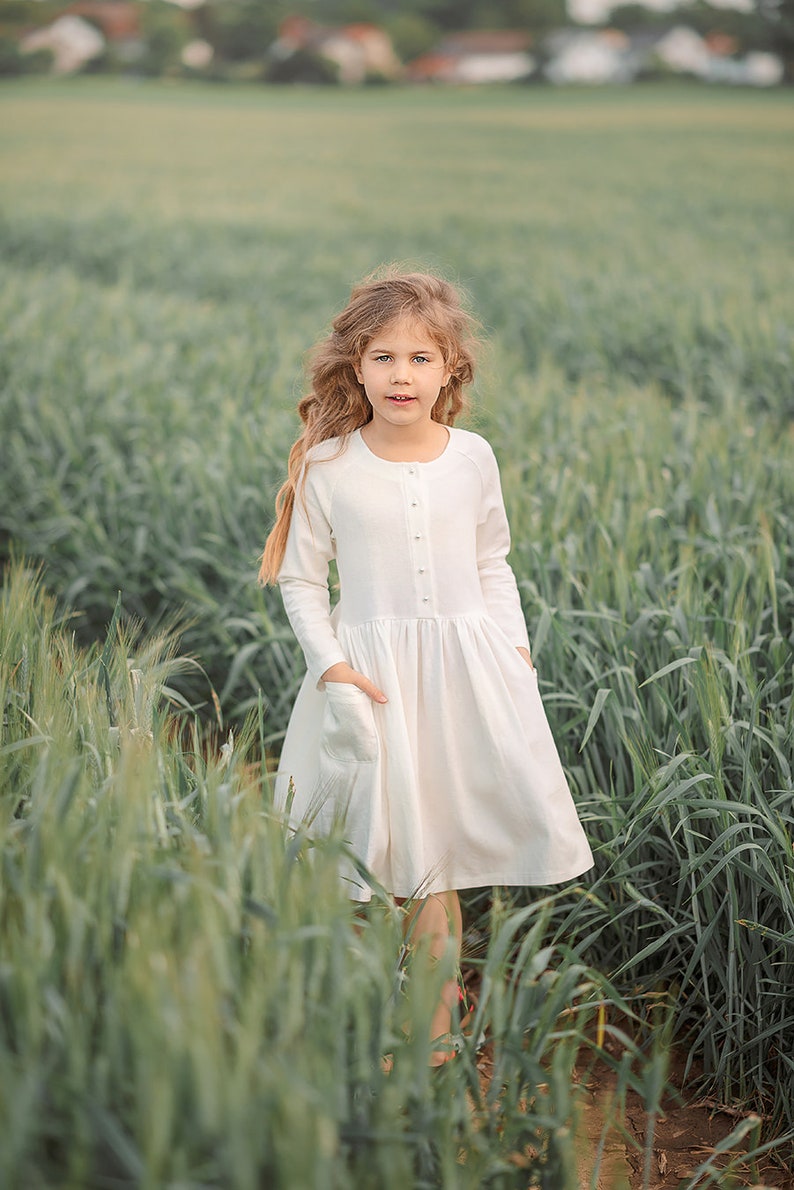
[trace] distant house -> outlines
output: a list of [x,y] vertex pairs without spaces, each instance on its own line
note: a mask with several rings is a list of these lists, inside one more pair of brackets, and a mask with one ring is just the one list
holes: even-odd
[[779,85],[783,82],[785,70],[783,61],[778,55],[767,52],[756,51],[746,54],[743,59],[737,60],[735,64],[739,69],[730,80],[722,80],[716,75],[712,74],[713,81],[730,81],[744,85],[766,87]]
[[628,36],[621,31],[612,29],[594,30],[563,29],[551,34],[546,40],[545,49],[548,59],[543,69],[544,76],[551,82],[557,84],[591,84],[624,83],[631,81],[636,73],[629,53],[630,45]]
[[694,30],[686,26],[676,25],[662,35],[653,46],[653,58],[673,72],[691,75],[705,79],[708,75],[712,53],[705,39]]
[[101,56],[110,45],[116,56],[123,61],[133,61],[143,52],[138,5],[128,0],[77,0],[65,8],[60,16],[49,25],[27,34],[20,43],[21,52],[33,52],[39,49],[49,49],[53,56],[53,72],[63,74],[73,73],[82,69],[91,61]]
[[704,38],[688,27],[679,25],[672,28],[656,39],[645,55],[645,65],[660,66],[674,73],[689,74],[706,82],[756,86],[773,86],[782,82],[784,70],[782,59],[771,53],[751,52],[742,57],[736,56],[737,43],[734,38],[721,34],[711,34]]
[[335,28],[323,27],[304,17],[289,17],[282,22],[277,40],[270,48],[271,57],[281,62],[287,62],[296,54],[309,52],[332,63],[337,69],[340,83],[351,85],[362,83],[369,77],[377,76],[389,79],[397,78],[401,72],[401,64],[394,51],[391,39],[383,30],[372,24],[361,23]]
[[63,15],[49,25],[26,34],[20,41],[20,51],[25,54],[46,50],[52,54],[52,71],[57,74],[70,74],[81,70],[86,64],[102,55],[106,45],[105,38],[94,26],[79,16]]
[[783,80],[783,63],[775,55],[751,53],[742,58],[735,58],[736,41],[732,38],[713,34],[706,39],[688,26],[674,25],[666,29],[639,30],[629,35],[616,29],[589,30],[563,29],[551,34],[544,43],[545,62],[543,76],[554,84],[588,84],[629,83],[640,77],[662,73],[688,75],[705,81],[762,86],[776,85]]
[[64,14],[81,17],[98,27],[107,41],[116,43],[139,39],[141,35],[139,13],[139,6],[135,3],[123,0],[76,0],[65,8]]
[[474,30],[447,35],[433,51],[409,63],[406,68],[406,78],[415,82],[435,82],[455,84],[474,84],[511,82],[530,77],[537,64],[529,51],[532,42],[531,35],[524,31],[502,30]]

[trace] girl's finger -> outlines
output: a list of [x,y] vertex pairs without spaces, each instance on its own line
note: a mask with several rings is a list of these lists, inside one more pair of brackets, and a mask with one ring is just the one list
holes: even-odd
[[388,701],[386,695],[381,691],[368,679],[362,676],[360,680],[356,683],[362,691],[368,695],[372,700],[380,703],[384,703]]

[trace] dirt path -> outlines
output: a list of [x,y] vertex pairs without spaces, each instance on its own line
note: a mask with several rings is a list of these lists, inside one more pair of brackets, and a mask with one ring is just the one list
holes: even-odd
[[[690,1179],[700,1164],[714,1154],[715,1149],[745,1117],[745,1113],[721,1110],[715,1101],[680,1102],[677,1096],[667,1096],[662,1102],[662,1111],[654,1126],[647,1190],[676,1190],[684,1179]],[[644,1150],[649,1120],[639,1096],[631,1091],[627,1094],[625,1124],[636,1146],[613,1130],[609,1135],[606,1151],[610,1162],[598,1184],[598,1190],[642,1190],[646,1183]],[[587,1083],[588,1099],[583,1118],[584,1132],[593,1148],[597,1147],[615,1092],[615,1078],[611,1070],[603,1068],[589,1074]],[[763,1159],[753,1167],[749,1162],[734,1170],[736,1187],[773,1187],[777,1190],[794,1190],[794,1178],[771,1161]],[[670,1074],[671,1083],[680,1090],[682,1069],[674,1064]],[[588,1186],[592,1166],[585,1160],[580,1168],[583,1186]],[[722,1166],[727,1165],[734,1152],[721,1158]]]
[[[646,1181],[645,1158],[646,1137],[650,1122],[639,1094],[630,1090],[626,1093],[625,1113],[615,1126],[613,1105],[617,1095],[617,1076],[606,1062],[593,1063],[592,1052],[584,1054],[574,1070],[574,1078],[585,1091],[579,1132],[583,1149],[579,1162],[580,1190],[677,1190],[750,1113],[735,1110],[712,1100],[694,1097],[691,1079],[686,1085],[686,1054],[672,1052],[667,1079],[673,1091],[662,1098],[662,1111],[653,1124],[650,1165]],[[762,1157],[758,1162],[732,1166],[730,1190],[794,1190],[794,1154],[790,1171],[781,1168],[780,1161]],[[483,1091],[490,1085],[493,1067],[489,1045],[484,1046],[477,1061]],[[469,1007],[476,1005],[479,991],[479,971],[464,966],[464,977]],[[605,1044],[612,1058],[621,1058],[622,1048],[615,1039],[606,1039]],[[721,1168],[726,1167],[738,1152],[735,1148],[719,1158]],[[597,1184],[591,1181],[601,1153]]]
[[[662,1102],[662,1113],[655,1122],[649,1176],[646,1186],[644,1148],[649,1120],[638,1095],[630,1090],[626,1097],[626,1113],[622,1123],[627,1135],[608,1123],[614,1114],[611,1107],[616,1095],[616,1077],[608,1066],[583,1064],[575,1073],[586,1092],[580,1129],[583,1150],[579,1163],[580,1190],[678,1190],[683,1180],[689,1178],[744,1117],[744,1113],[722,1110],[718,1104],[708,1101],[680,1103],[676,1095],[668,1095]],[[731,1188],[751,1187],[755,1190],[794,1190],[794,1177],[769,1160],[762,1159],[753,1169],[749,1164],[734,1169]],[[478,1063],[483,1084],[490,1082],[492,1065],[487,1046]],[[680,1092],[683,1082],[683,1061],[674,1062],[669,1075],[671,1084]],[[591,1182],[599,1148],[602,1154],[597,1182],[593,1187]],[[721,1158],[723,1166],[729,1162],[729,1155]]]

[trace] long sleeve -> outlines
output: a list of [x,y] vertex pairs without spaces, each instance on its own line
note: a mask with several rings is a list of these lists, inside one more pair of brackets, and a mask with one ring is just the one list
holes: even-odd
[[292,515],[285,554],[278,580],[286,612],[296,637],[303,651],[309,673],[317,681],[330,666],[347,660],[340,646],[330,618],[330,596],[328,582],[328,565],[335,552],[331,526],[315,483],[314,468],[309,468],[305,484],[299,484]]
[[487,446],[487,457],[482,459],[481,477],[483,486],[480,512],[477,528],[477,563],[481,587],[489,613],[515,646],[529,648],[528,635],[515,576],[506,559],[510,546],[510,532],[505,510],[497,462],[491,449]]

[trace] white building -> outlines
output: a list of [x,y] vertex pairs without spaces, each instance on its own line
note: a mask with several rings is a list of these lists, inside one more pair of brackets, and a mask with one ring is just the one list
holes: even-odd
[[53,72],[59,74],[75,73],[104,52],[106,43],[102,34],[91,24],[78,16],[66,15],[57,19],[50,25],[27,34],[20,43],[20,51],[26,54],[48,49],[53,55]]
[[564,30],[551,36],[547,44],[550,54],[550,59],[544,69],[544,76],[554,84],[601,84],[630,82],[634,76],[632,64],[627,53],[629,42],[626,35],[616,30],[595,31],[581,30]]

